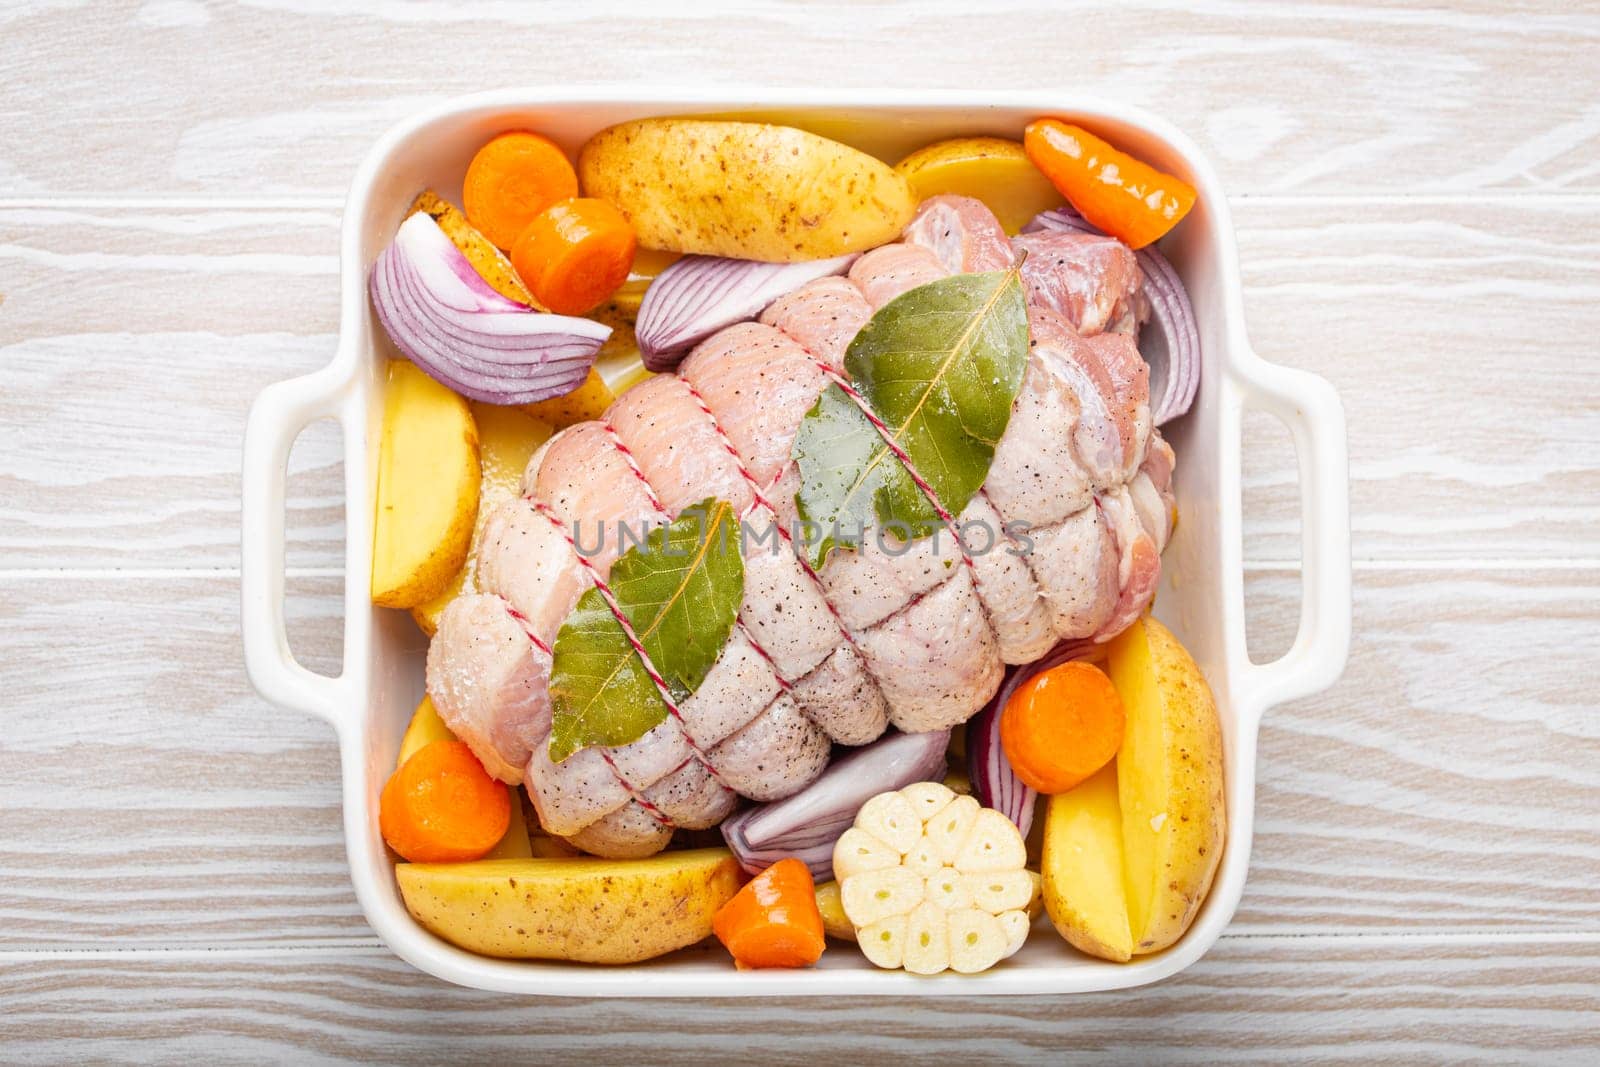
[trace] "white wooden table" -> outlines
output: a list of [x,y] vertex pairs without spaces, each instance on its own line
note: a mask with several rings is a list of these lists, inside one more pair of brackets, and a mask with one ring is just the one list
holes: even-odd
[[[359,0],[70,4],[25,0],[0,7],[0,924],[0,1061],[584,1058],[590,1062],[788,1061],[826,1051],[888,1062],[938,1052],[1005,1059],[1597,1061],[1600,1010],[1600,356],[1600,16],[1567,3],[1458,2],[1430,11],[1363,2],[1322,5],[1013,0],[747,5],[493,4],[469,18],[448,0],[413,0],[382,13]],[[336,239],[342,194],[359,157],[387,124],[422,104],[478,87],[587,80],[1067,88],[1125,98],[1161,112],[1196,137],[1221,168],[1239,229],[1251,335],[1265,357],[1322,373],[1342,389],[1350,419],[1357,600],[1351,668],[1330,694],[1271,712],[1261,737],[1258,834],[1248,890],[1230,932],[1207,960],[1157,988],[1077,999],[690,1003],[528,1001],[455,989],[415,973],[380,946],[360,916],[345,872],[332,732],[257,699],[244,677],[237,633],[239,444],[245,409],[259,388],[327,361],[336,331]],[[1295,470],[1285,430],[1265,418],[1248,426],[1247,546],[1252,649],[1263,658],[1286,648],[1297,615]],[[315,430],[296,449],[291,588],[296,650],[314,667],[337,664],[342,511],[334,432]]]

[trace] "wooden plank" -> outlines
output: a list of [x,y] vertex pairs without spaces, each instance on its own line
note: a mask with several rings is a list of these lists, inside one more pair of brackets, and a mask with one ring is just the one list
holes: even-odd
[[[337,333],[337,213],[315,211],[123,212],[0,209],[0,361],[0,552],[6,566],[238,567],[240,446],[246,413],[254,395],[273,381],[312,371],[332,359]],[[303,435],[291,462],[290,565],[335,566],[343,560],[343,495],[339,435],[333,424],[319,424]]]
[[564,1062],[577,1058],[596,1065],[818,1062],[926,1063],[931,1048],[951,1059],[1014,1063],[1101,1063],[1107,1060],[1171,1063],[1407,1062],[1580,1064],[1600,1040],[1600,944],[1593,938],[1562,940],[1508,937],[1482,941],[1377,936],[1362,938],[1226,938],[1202,961],[1162,985],[1112,994],[1071,997],[643,1001],[531,999],[459,989],[433,980],[379,949],[124,954],[84,953],[37,959],[0,957],[0,1035],[12,1063],[199,1057],[205,1061]]
[[[1350,417],[1355,548],[1359,558],[1600,557],[1600,473],[1588,459],[1600,449],[1600,434],[1573,358],[1600,329],[1600,285],[1592,266],[1600,252],[1600,202],[1540,198],[1480,206],[1397,203],[1236,202],[1248,317],[1254,345],[1265,357],[1323,373],[1342,390]],[[0,354],[7,376],[0,398],[0,548],[9,567],[237,567],[239,438],[250,399],[270,381],[311,370],[330,359],[337,327],[337,214],[318,210],[211,211],[0,208],[0,267],[6,291],[0,310]],[[1271,560],[1297,559],[1297,476],[1286,434],[1263,415],[1248,421],[1245,445],[1247,556]],[[325,425],[309,433],[296,453],[290,512],[292,565],[338,567],[344,552],[337,433]],[[1507,366],[1517,370],[1514,389],[1487,385]]]
[[[1349,423],[1352,528],[1356,558],[1600,557],[1600,420],[1595,419],[1595,370],[1582,356],[1600,329],[1600,202],[1540,200],[1512,205],[1413,203],[1237,206],[1246,318],[1253,346],[1264,358],[1322,374],[1341,391]],[[1298,559],[1298,479],[1286,433],[1265,415],[1250,419],[1244,442],[1248,558]]]
[[[1525,927],[1600,931],[1600,825],[1593,816],[1600,783],[1600,721],[1595,714],[1591,666],[1600,660],[1600,571],[1443,571],[1361,571],[1358,579],[1350,666],[1339,684],[1323,695],[1268,711],[1261,731],[1256,838],[1250,877],[1234,927],[1239,930],[1394,928],[1480,929]],[[1253,630],[1270,649],[1287,649],[1296,620],[1298,573],[1252,573],[1245,596]]]
[[1555,4],[1471,5],[1413,11],[1385,4],[1095,2],[1062,8],[1018,0],[975,6],[961,0],[909,4],[789,3],[757,8],[727,0],[668,8],[638,3],[461,6],[433,0],[394,7],[353,0],[225,8],[158,3],[75,20],[67,33],[55,3],[35,0],[6,8],[7,76],[0,93],[0,188],[17,195],[341,196],[360,157],[387,126],[419,107],[463,91],[530,83],[573,84],[605,76],[640,88],[713,79],[734,85],[1063,87],[1148,106],[1197,138],[1235,192],[1596,189],[1600,112],[1585,85],[1600,21]]
[[[0,948],[126,945],[227,945],[370,936],[347,881],[339,816],[338,761],[331,732],[318,721],[272,709],[250,692],[237,643],[237,593],[232,578],[194,576],[160,581],[73,577],[0,581],[0,657],[8,666],[7,744],[0,746],[0,800],[8,827],[0,842]],[[1249,883],[1234,929],[1247,934],[1347,930],[1510,929],[1600,932],[1600,830],[1592,818],[1600,756],[1587,674],[1600,657],[1600,626],[1593,617],[1600,571],[1361,574],[1352,671],[1332,693],[1269,713],[1262,734],[1257,838]],[[337,664],[337,582],[302,581],[292,605],[308,663],[327,672]],[[1247,583],[1254,628],[1270,646],[1286,646],[1298,589],[1293,574],[1259,573]]]
[[[163,580],[89,579],[9,580],[0,585],[0,656],[7,662],[7,737],[0,749],[0,808],[6,812],[6,833],[0,836],[0,918],[9,944],[224,943],[370,934],[351,891],[341,832],[337,741],[326,724],[272,707],[255,695],[244,674],[238,635],[238,591],[234,578],[171,578]],[[304,663],[326,673],[337,671],[341,603],[337,579],[292,582],[291,634]]]

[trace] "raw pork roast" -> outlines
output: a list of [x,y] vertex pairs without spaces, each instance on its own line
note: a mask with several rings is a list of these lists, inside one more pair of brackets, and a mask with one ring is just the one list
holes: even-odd
[[[545,829],[603,857],[641,857],[663,848],[675,828],[714,827],[745,797],[762,802],[790,795],[822,773],[834,744],[861,745],[893,725],[903,731],[938,730],[964,722],[992,697],[1006,664],[1030,662],[1061,640],[1109,638],[1134,620],[1152,598],[1170,525],[1173,452],[1150,427],[1147,367],[1133,341],[1145,309],[1135,257],[1115,239],[1043,232],[1008,239],[991,213],[975,200],[940,196],[924,203],[902,240],[861,255],[847,275],[810,282],[769,306],[758,321],[731,326],[701,343],[674,374],[652,377],[619,397],[600,421],[578,424],[553,437],[529,463],[518,498],[487,518],[474,594],[461,596],[444,613],[427,659],[428,691],[447,724],[507,783],[525,782]],[[984,535],[972,532],[965,555],[954,536],[923,539],[896,556],[866,540],[861,550],[836,550],[817,573],[790,546],[747,545],[744,599],[733,635],[701,688],[659,726],[625,747],[583,749],[558,765],[548,759],[550,648],[567,613],[617,556],[615,524],[667,519],[708,496],[728,500],[752,523],[792,528],[797,477],[788,457],[799,423],[842,363],[848,342],[878,307],[914,287],[953,273],[1005,269],[1023,247],[1031,348],[1020,394],[986,482],[957,522],[1028,524],[1032,554],[984,551]],[[601,553],[580,559],[570,540],[575,520],[588,550],[602,524],[608,535]]]

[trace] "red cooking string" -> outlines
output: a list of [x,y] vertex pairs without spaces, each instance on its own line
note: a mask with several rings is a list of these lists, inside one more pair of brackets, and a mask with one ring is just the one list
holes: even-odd
[[[601,419],[602,426],[616,449],[625,459],[631,471],[641,484],[655,509],[665,517],[668,513],[654,488],[637,462],[632,452],[622,440],[609,419]],[[735,624],[755,651],[768,663],[782,691],[791,692],[790,682],[778,672],[772,658],[745,626],[741,620]],[[741,519],[750,512],[747,510]],[[756,506],[753,500],[751,507]]]
[[[775,509],[762,492],[760,485],[745,465],[743,459],[696,387],[685,378],[680,378],[705,416],[751,491],[753,501],[766,509],[781,538],[792,547],[792,533],[784,525]],[[835,620],[842,637],[859,654],[864,655],[826,591],[817,573],[801,551],[793,554],[803,571],[815,586],[829,612]]]
[[526,498],[536,511],[548,520],[571,546],[580,564],[587,572],[594,586],[600,593],[648,675],[652,679],[671,715],[676,721],[688,746],[719,785],[727,788],[717,771],[692,737],[679,709],[668,690],[666,683],[653,664],[626,615],[621,609],[607,583],[589,561],[578,551],[575,540],[547,503],[530,497]]
[[551,647],[534,632],[530,621],[508,601],[504,597],[500,597],[509,616],[517,622],[531,642],[548,656],[552,654]]
[[[897,458],[943,522],[953,538],[976,587],[981,589],[981,583],[973,560],[960,536],[953,517],[943,506],[928,483],[924,479],[908,455],[894,438],[889,428],[871,409],[864,399],[848,380],[824,362],[813,357],[813,361],[821,372],[856,404],[858,408],[878,432],[885,444]],[[993,630],[993,625],[985,608],[985,617]]]

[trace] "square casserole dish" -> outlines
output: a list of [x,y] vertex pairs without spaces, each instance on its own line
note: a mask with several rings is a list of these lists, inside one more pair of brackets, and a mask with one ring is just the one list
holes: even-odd
[[[944,995],[1077,993],[1135,986],[1168,977],[1197,959],[1217,940],[1241,899],[1251,842],[1258,724],[1267,707],[1317,692],[1335,681],[1345,662],[1351,627],[1346,444],[1342,407],[1330,385],[1313,375],[1268,364],[1253,354],[1245,334],[1235,242],[1225,198],[1213,170],[1189,140],[1163,121],[1132,107],[1055,92],[661,89],[642,96],[636,89],[537,87],[467,96],[421,114],[387,132],[359,168],[345,209],[341,242],[341,325],[336,356],[322,371],[268,387],[252,407],[244,443],[242,563],[243,634],[249,675],[261,694],[276,704],[324,717],[335,727],[341,750],[345,831],[352,878],[367,919],[393,951],[424,971],[462,985],[498,991],[565,996]],[[837,945],[811,970],[737,973],[724,953],[699,946],[647,964],[617,967],[485,958],[452,947],[415,924],[403,905],[378,826],[377,801],[422,688],[424,643],[407,613],[375,609],[368,599],[372,522],[385,360],[395,354],[370,308],[365,278],[418,190],[430,186],[459,203],[461,175],[476,148],[508,129],[532,127],[574,153],[590,135],[614,123],[647,116],[715,113],[783,121],[834,137],[891,162],[929,142],[957,135],[988,134],[1016,138],[1027,121],[1044,114],[1065,117],[1195,186],[1200,195],[1188,218],[1161,244],[1190,292],[1202,335],[1203,369],[1198,398],[1190,415],[1165,429],[1177,453],[1178,526],[1168,549],[1155,611],[1190,649],[1214,688],[1224,733],[1229,839],[1209,897],[1185,937],[1165,951],[1121,965],[1080,956],[1041,921],[1021,953],[985,975],[923,977],[877,970],[855,951]],[[315,674],[293,661],[285,635],[283,589],[286,462],[290,446],[308,422],[334,418],[342,428],[346,508],[344,664],[336,679]],[[1241,559],[1240,426],[1245,408],[1262,409],[1288,425],[1297,451],[1302,505],[1302,608],[1297,638],[1282,659],[1254,665],[1246,652]]]

